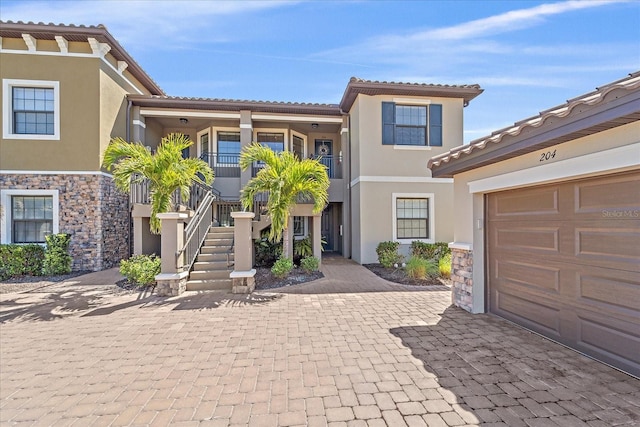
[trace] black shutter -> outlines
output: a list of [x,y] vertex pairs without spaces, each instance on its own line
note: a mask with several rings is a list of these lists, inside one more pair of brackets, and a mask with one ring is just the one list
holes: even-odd
[[443,146],[442,127],[442,105],[438,104],[431,104],[429,107],[429,146]]
[[395,141],[395,103],[391,102],[382,102],[382,145],[394,145]]

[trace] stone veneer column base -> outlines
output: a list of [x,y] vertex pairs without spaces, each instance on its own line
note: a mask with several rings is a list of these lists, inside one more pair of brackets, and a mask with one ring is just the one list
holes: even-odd
[[455,244],[450,244],[452,256],[451,277],[453,283],[452,290],[452,303],[456,306],[462,308],[467,311],[472,312],[473,300],[472,301],[473,283],[472,275],[473,269],[473,251],[469,249],[465,249]]
[[178,296],[186,291],[186,285],[188,278],[188,272],[181,272],[183,273],[169,274],[160,274],[155,276],[156,282],[156,294],[160,296]]
[[234,271],[230,273],[230,277],[232,280],[232,293],[237,294],[248,294],[252,293],[255,289],[255,276],[257,270],[253,269],[248,271]]

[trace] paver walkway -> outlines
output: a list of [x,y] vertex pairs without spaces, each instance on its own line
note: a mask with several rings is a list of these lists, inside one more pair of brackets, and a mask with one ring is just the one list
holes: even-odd
[[640,425],[640,381],[490,315],[473,315],[450,306],[450,293],[446,287],[418,290],[386,282],[352,262],[328,258],[323,267],[326,278],[309,284],[246,296],[217,293],[190,293],[170,299],[147,295],[114,293],[111,285],[118,275],[111,270],[25,293],[0,295],[0,425],[78,425],[347,426],[449,426],[482,424],[512,426],[587,426]]

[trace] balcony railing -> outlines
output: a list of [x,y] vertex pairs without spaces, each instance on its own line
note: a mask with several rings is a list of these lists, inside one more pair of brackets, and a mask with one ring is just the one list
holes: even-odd
[[[182,199],[179,189],[175,191],[172,196],[172,203],[174,206],[181,205],[185,206],[192,210],[196,210],[208,193],[212,193],[212,197],[216,200],[220,200],[220,193],[208,186],[195,182],[191,183],[189,198],[185,200]],[[130,200],[132,204],[151,204],[149,182],[148,180],[144,180],[130,185]]]
[[240,177],[239,154],[222,154],[206,152],[199,157],[206,162],[213,170],[216,178],[229,178]]
[[325,155],[323,156],[317,156],[316,159],[327,168],[327,172],[330,179],[340,179],[343,177],[342,170],[342,156]]

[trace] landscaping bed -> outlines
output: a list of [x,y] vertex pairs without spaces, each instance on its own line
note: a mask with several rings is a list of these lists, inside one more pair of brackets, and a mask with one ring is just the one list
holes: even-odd
[[299,268],[294,268],[285,278],[278,278],[274,276],[269,268],[256,268],[256,273],[255,277],[256,285],[256,290],[264,290],[300,284],[319,279],[324,277],[323,273],[319,271],[307,272]]
[[451,286],[451,281],[448,279],[429,277],[425,279],[416,279],[408,277],[404,269],[402,268],[386,268],[379,264],[364,264],[364,266],[378,276],[388,281],[400,284],[415,286],[439,286],[443,285],[447,286]]

